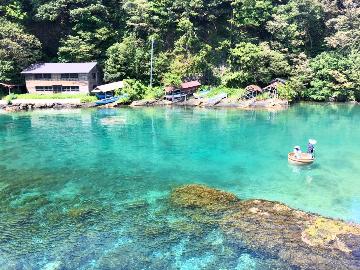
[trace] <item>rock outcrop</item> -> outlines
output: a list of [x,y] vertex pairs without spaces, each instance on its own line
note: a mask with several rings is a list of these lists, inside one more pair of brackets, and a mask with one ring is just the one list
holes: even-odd
[[196,217],[196,222],[209,219],[220,227],[226,236],[240,245],[257,253],[274,257],[291,265],[296,269],[360,269],[360,226],[342,221],[327,218],[314,214],[290,208],[282,203],[263,200],[241,200],[232,194],[200,185],[187,185],[174,190],[170,197],[171,204],[182,209],[185,214],[192,218]]

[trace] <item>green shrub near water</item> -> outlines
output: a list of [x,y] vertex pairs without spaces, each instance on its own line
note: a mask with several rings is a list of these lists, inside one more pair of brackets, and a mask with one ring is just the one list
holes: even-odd
[[[245,93],[246,92],[245,89],[239,88],[231,88],[223,86],[218,86],[220,87],[215,87],[210,89],[210,92],[205,96],[210,97],[212,97],[222,93],[224,93],[228,94],[228,97],[231,98],[241,98]],[[208,87],[203,87],[202,90],[206,90],[207,88]]]
[[164,88],[160,86],[156,87],[150,87],[145,85],[139,81],[130,79],[128,79],[124,81],[124,88],[116,92],[116,95],[120,95],[125,93],[129,95],[128,99],[126,100],[131,101],[145,99],[157,99],[161,98],[164,94]]
[[256,96],[256,100],[266,100],[270,98],[270,96],[269,92],[265,92],[261,94]]
[[157,87],[148,87],[145,92],[143,99],[158,99],[164,96],[164,87],[160,87],[161,86]]
[[10,102],[18,97],[14,94],[12,93],[6,96],[5,96],[4,100],[5,99],[9,105],[10,104],[12,103]]
[[91,103],[96,101],[97,99],[97,97],[95,96],[87,95],[80,98],[80,100],[81,103]]

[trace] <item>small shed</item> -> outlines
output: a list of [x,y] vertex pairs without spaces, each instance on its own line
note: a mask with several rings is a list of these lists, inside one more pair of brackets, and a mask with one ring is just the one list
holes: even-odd
[[0,83],[0,87],[1,86],[5,88],[7,88],[9,96],[11,94],[11,90],[16,89],[14,88],[18,89],[20,89],[18,88],[22,85],[17,85],[4,83]]
[[263,91],[264,90],[260,87],[256,85],[250,85],[245,88],[246,92],[244,97],[247,99],[253,98],[257,96],[257,95],[262,93]]
[[248,86],[244,89],[248,92],[253,92],[262,93],[262,88],[256,85],[250,85]]
[[196,91],[201,85],[200,81],[195,80],[197,81],[193,81],[185,82],[181,83],[179,87],[169,86],[165,87],[165,99],[173,101],[178,100],[185,100]]
[[179,87],[171,86],[169,86],[165,87],[165,93],[168,94],[173,94],[171,93],[176,92],[180,91],[188,95],[192,94],[197,91],[197,90],[201,85],[202,84],[198,81],[197,80],[193,81],[185,82],[181,83]]
[[264,89],[262,89],[266,92],[269,92],[270,96],[277,98],[278,94],[277,90],[280,85],[284,85],[286,82],[286,80],[278,78],[277,78],[273,80],[272,80],[268,86],[264,87]]
[[165,93],[168,94],[169,94],[176,90],[176,87],[172,86],[169,86],[165,87]]

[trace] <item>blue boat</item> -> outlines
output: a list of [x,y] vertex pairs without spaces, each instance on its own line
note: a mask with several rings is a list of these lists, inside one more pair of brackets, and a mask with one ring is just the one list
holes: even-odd
[[112,103],[118,101],[120,99],[126,98],[130,96],[127,94],[123,94],[119,96],[111,96],[107,98],[104,98],[95,102],[95,104],[99,106],[100,105],[104,105]]
[[106,98],[96,101],[95,104],[99,106],[100,105],[104,105],[109,104],[115,102],[119,100],[119,97],[108,97],[110,98]]
[[113,94],[111,92],[109,93],[100,92],[95,94],[98,99],[101,100],[107,98],[113,97]]

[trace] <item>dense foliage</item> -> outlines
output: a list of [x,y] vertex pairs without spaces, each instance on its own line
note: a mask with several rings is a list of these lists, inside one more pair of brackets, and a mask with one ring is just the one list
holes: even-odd
[[237,89],[243,88],[249,84],[267,85],[276,76],[289,80],[280,90],[282,96],[291,99],[297,98],[320,101],[333,100],[351,100],[360,98],[360,2],[356,0],[218,0],[122,0],[2,0],[0,6],[0,82],[21,82],[19,72],[31,63],[38,61],[56,61],[67,62],[98,61],[103,69],[105,81],[132,79],[148,85],[150,72],[150,55],[151,39],[155,40],[154,71],[154,85],[179,84],[182,80],[199,79],[205,84]]

